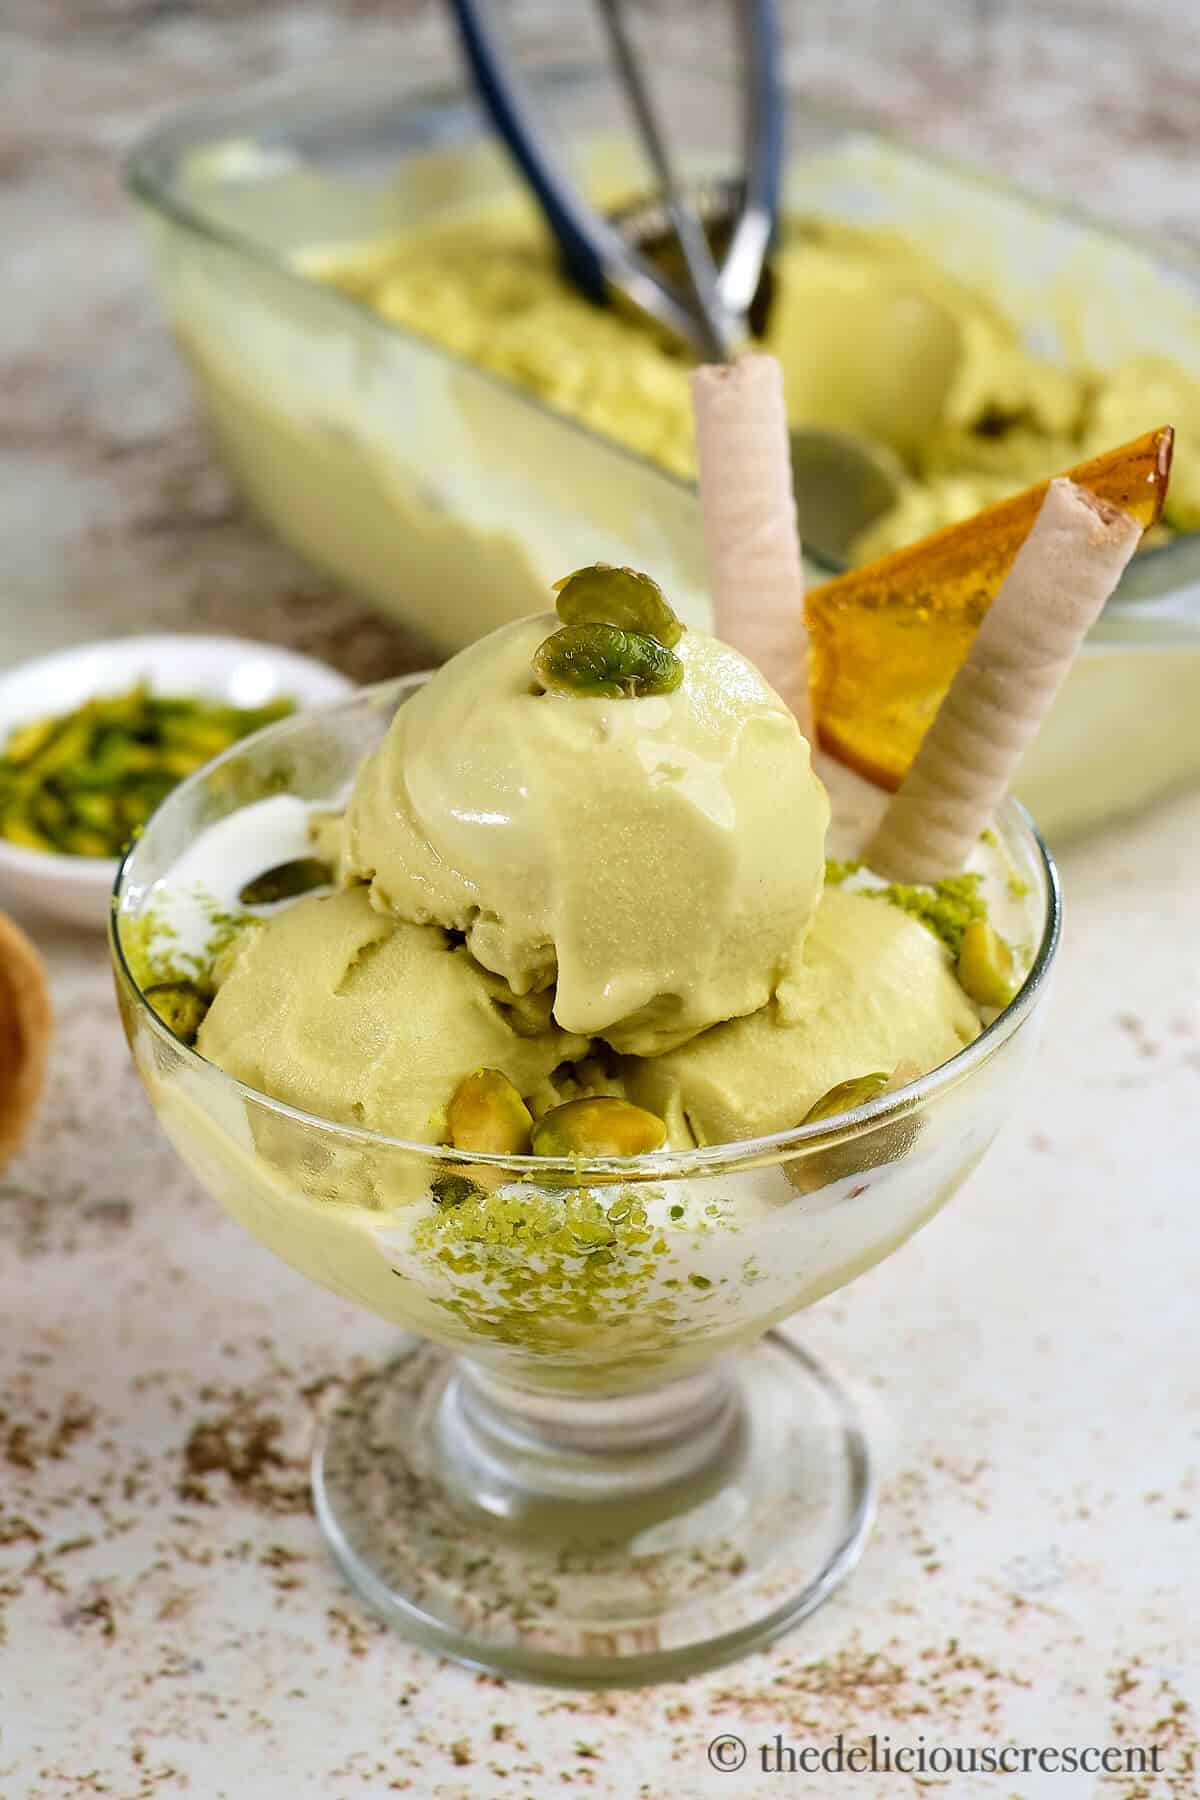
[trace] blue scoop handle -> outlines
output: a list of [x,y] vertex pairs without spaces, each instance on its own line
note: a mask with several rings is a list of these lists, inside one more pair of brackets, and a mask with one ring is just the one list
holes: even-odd
[[[695,323],[684,299],[626,243],[621,234],[586,203],[544,142],[499,39],[478,0],[448,0],[480,99],[535,195],[559,246],[568,273],[580,290],[597,304],[605,302],[614,286],[686,338],[695,340]],[[739,9],[744,3],[743,82],[744,151],[746,168],[744,204],[721,275],[728,273],[730,283],[723,296],[739,316],[748,309],[777,219],[783,162],[785,103],[781,69],[780,38],[775,0],[734,0]]]
[[747,168],[747,202],[760,204],[775,228],[779,217],[785,144],[786,102],[781,35],[776,0],[750,0],[746,47],[747,77],[747,139],[745,149]]
[[474,0],[448,0],[480,97],[494,124],[534,192],[557,241],[572,278],[587,296],[599,304],[607,298],[606,260],[600,234],[588,227],[596,217],[584,210],[569,181],[546,152],[529,117],[499,43]]

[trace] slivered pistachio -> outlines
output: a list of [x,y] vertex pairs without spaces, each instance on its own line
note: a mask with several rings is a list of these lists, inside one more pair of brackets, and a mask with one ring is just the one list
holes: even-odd
[[245,884],[238,894],[239,903],[248,906],[263,906],[296,897],[332,882],[334,874],[330,865],[318,858],[309,857],[295,859],[272,867]]
[[154,984],[144,990],[145,998],[162,1022],[185,1044],[194,1044],[199,1029],[211,1003],[209,997],[194,983],[184,980]]
[[986,920],[975,920],[966,927],[956,965],[957,977],[966,994],[980,1006],[1001,1008],[1012,999],[1016,986],[1014,961],[1010,947]]
[[836,1084],[816,1101],[803,1118],[802,1124],[807,1125],[833,1116],[864,1104],[878,1096],[886,1087],[891,1077],[888,1072],[874,1071]]
[[529,1150],[532,1118],[517,1089],[500,1070],[484,1067],[471,1072],[457,1087],[447,1108],[447,1124],[450,1144],[459,1149],[502,1155],[526,1154]]
[[18,726],[0,746],[0,836],[37,851],[104,858],[117,856],[174,784],[243,736],[293,710],[291,701],[282,700],[248,710],[198,698],[159,696],[140,683],[122,694],[93,698],[69,713],[34,720]]
[[57,847],[34,823],[26,804],[19,800],[10,803],[0,816],[0,832],[11,842],[22,848],[52,853]]
[[[39,829],[46,833],[52,840],[66,829],[70,820],[67,804],[52,789],[46,788],[37,792],[32,801],[33,816]],[[89,821],[85,819],[81,821],[86,825]]]
[[680,685],[684,666],[674,653],[650,636],[602,623],[586,623],[564,627],[544,641],[533,657],[534,674],[544,689],[593,697],[622,698],[669,693]]
[[535,1154],[549,1157],[582,1156],[594,1157],[635,1156],[658,1150],[666,1141],[666,1127],[662,1120],[648,1111],[615,1097],[596,1097],[570,1101],[547,1112],[533,1128],[532,1141]]
[[141,779],[160,769],[178,779],[199,764],[193,761],[186,770],[169,771],[165,765],[166,752],[159,746],[145,744],[114,731],[105,731],[94,738],[90,746],[85,743],[72,757],[76,785],[88,789],[111,790],[121,786],[131,779]]
[[229,741],[228,721],[221,717],[209,719],[202,716],[182,714],[167,714],[161,720],[161,735],[177,756],[186,757],[194,763],[196,757],[206,761],[228,747]]
[[[101,792],[81,792],[71,796],[69,810],[76,820],[99,831],[109,831],[116,821],[118,803],[114,794]],[[49,790],[45,790],[45,802],[56,799]],[[68,809],[66,803],[59,802],[65,815]]]
[[668,649],[677,645],[685,628],[667,602],[658,583],[644,573],[602,562],[579,569],[555,583],[557,613],[564,626],[601,623],[648,635]]
[[52,732],[41,750],[27,760],[24,766],[28,774],[36,776],[40,783],[69,770],[86,757],[92,735],[86,707],[75,717],[57,721],[58,729]]
[[4,748],[4,760],[15,768],[28,763],[43,750],[60,727],[61,721],[54,718],[42,718],[18,727],[11,734]]

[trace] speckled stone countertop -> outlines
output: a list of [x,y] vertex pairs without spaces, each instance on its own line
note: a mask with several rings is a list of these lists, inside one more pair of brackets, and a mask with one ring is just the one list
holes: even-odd
[[[807,1342],[857,1382],[885,1479],[880,1522],[859,1571],[826,1608],[773,1651],[680,1688],[570,1696],[477,1677],[411,1649],[368,1617],[331,1568],[308,1510],[305,1449],[321,1394],[388,1347],[387,1329],[305,1283],[243,1237],[186,1175],[154,1125],[127,1059],[100,943],[33,926],[50,963],[60,1028],[49,1090],[33,1139],[0,1181],[0,1798],[363,1800],[399,1793],[441,1797],[804,1795],[879,1800],[935,1788],[955,1800],[1183,1800],[1200,1789],[1200,1319],[1194,1303],[1200,1200],[1200,794],[1065,854],[1069,922],[1051,1034],[1022,1111],[954,1205],[901,1253],[797,1324]],[[391,55],[437,45],[438,22],[424,6],[239,0],[10,0],[0,14],[0,253],[5,301],[0,382],[0,667],[55,644],[151,627],[240,631],[323,655],[361,679],[420,664],[422,650],[276,547],[231,499],[160,321],[116,170],[121,152],[167,106],[342,50]],[[805,87],[1119,220],[1200,245],[1200,15],[1184,0],[904,6],[861,0],[814,0],[788,9],[794,66]],[[917,1777],[757,1773],[758,1744],[828,1742],[839,1732],[916,1743],[1157,1746],[1159,1774]],[[740,1774],[714,1772],[704,1747],[720,1731],[742,1735],[752,1758]],[[696,29],[703,6],[661,7],[673,36]],[[565,7],[531,11],[534,31]]]

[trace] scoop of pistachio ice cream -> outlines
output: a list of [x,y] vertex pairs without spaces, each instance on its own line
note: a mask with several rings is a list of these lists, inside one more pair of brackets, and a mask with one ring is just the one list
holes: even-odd
[[369,882],[373,905],[395,918],[461,932],[473,957],[520,995],[554,989],[554,1019],[564,1032],[603,1038],[618,1051],[644,1056],[668,1050],[714,1024],[754,1012],[771,1000],[801,944],[821,891],[828,802],[793,714],[746,659],[708,635],[688,630],[675,647],[684,675],[673,692],[615,698],[539,691],[531,675],[532,657],[560,621],[545,615],[507,625],[454,657],[403,708],[358,777],[343,831],[342,878]]
[[521,1092],[533,1092],[559,1064],[584,1055],[587,1043],[560,1030],[549,1017],[549,996],[514,997],[439,928],[403,922],[372,909],[364,886],[296,901],[239,934],[197,1038],[199,1052],[250,1087],[319,1117],[416,1141],[439,1142],[446,1138],[446,1108],[465,1072],[479,1065],[501,1070]]
[[749,1016],[715,1027],[669,1054],[624,1065],[628,1097],[667,1121],[673,1140],[712,1144],[784,1131],[799,1124],[817,1101],[841,1083],[875,1072],[908,1081],[950,1059],[979,1034],[980,1018],[956,980],[944,944],[916,918],[881,900],[831,887],[822,896],[802,953],[771,1003]]

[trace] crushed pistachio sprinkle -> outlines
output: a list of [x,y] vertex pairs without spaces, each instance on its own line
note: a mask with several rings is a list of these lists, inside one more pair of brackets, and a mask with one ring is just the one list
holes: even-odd
[[[930,885],[894,883],[876,886],[871,879],[855,887],[853,892],[865,898],[886,901],[915,918],[941,940],[953,957],[958,959],[967,927],[977,921],[987,921],[987,906],[981,890],[983,877],[976,871],[965,871]],[[868,868],[864,860],[828,859],[825,866],[825,882],[828,887],[842,886]]]
[[632,1333],[629,1352],[638,1356],[677,1337],[685,1317],[678,1311],[685,1294],[712,1300],[726,1283],[686,1269],[686,1257],[714,1226],[704,1222],[684,1239],[652,1222],[647,1205],[661,1191],[646,1187],[563,1189],[558,1193],[522,1185],[491,1193],[454,1187],[452,1196],[445,1176],[437,1178],[431,1211],[415,1225],[413,1248],[450,1286],[439,1302],[474,1333],[527,1350],[544,1351],[580,1346],[598,1331]]
[[216,963],[245,927],[255,922],[255,915],[244,911],[232,911],[199,889],[192,895],[206,920],[207,930],[203,943],[195,950],[183,947],[176,926],[160,907],[149,905],[140,915],[120,921],[120,937],[125,960],[134,981],[143,992],[155,985],[191,983],[212,995]]
[[929,887],[906,884],[891,884],[882,888],[861,890],[868,897],[882,899],[898,907],[917,919],[942,940],[952,955],[957,959],[968,925],[986,919],[986,906],[980,890],[982,878],[977,872],[969,871],[947,877]]

